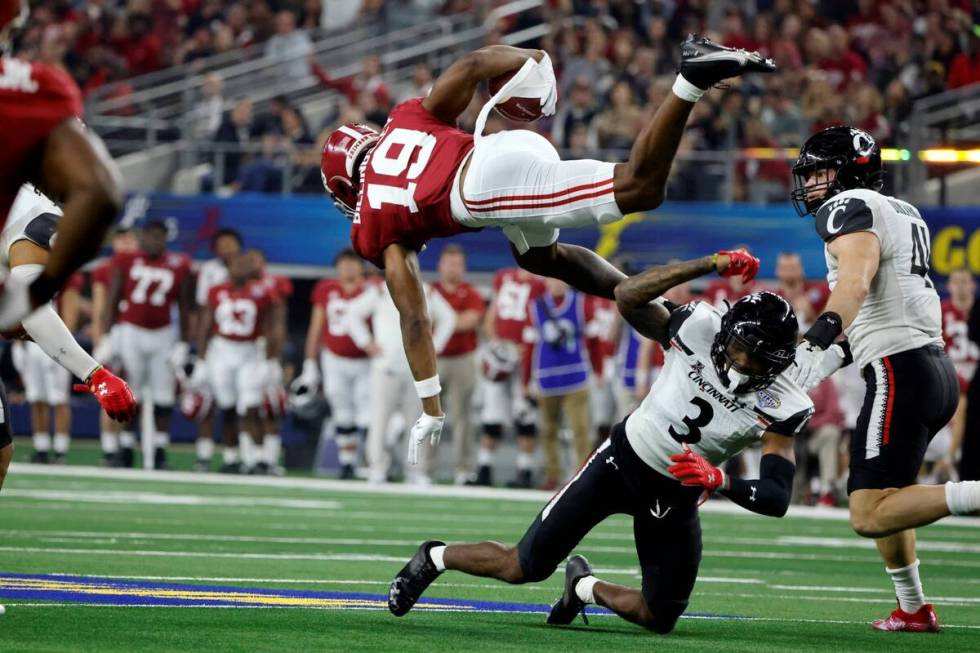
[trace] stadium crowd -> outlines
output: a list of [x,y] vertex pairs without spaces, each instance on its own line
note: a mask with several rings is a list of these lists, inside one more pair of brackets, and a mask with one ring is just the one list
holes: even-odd
[[[335,443],[330,473],[377,482],[400,479],[425,485],[436,480],[470,484],[554,488],[568,478],[617,421],[637,406],[657,377],[664,358],[660,345],[641,337],[620,319],[613,302],[581,294],[561,282],[513,269],[498,270],[490,281],[467,273],[465,251],[453,243],[441,249],[436,276],[427,288],[447,412],[452,416],[440,451],[429,449],[421,467],[404,466],[404,435],[418,408],[402,346],[397,312],[382,281],[349,249],[335,254],[332,276],[312,285],[308,299],[287,316],[291,280],[267,274],[260,250],[244,250],[240,236],[229,228],[216,232],[211,243],[215,258],[195,267],[185,255],[166,250],[166,226],[150,221],[138,233],[122,230],[113,239],[114,254],[91,270],[89,283],[77,277],[58,304],[68,325],[134,387],[137,397],[153,398],[155,466],[167,467],[171,410],[178,409],[196,430],[196,470],[282,474],[280,432],[285,414],[314,423],[322,442]],[[848,431],[856,425],[864,383],[852,365],[811,391],[817,410],[798,446],[805,473],[797,475],[796,501],[837,505],[846,482]],[[979,356],[980,310],[973,310],[976,287],[971,273],[960,269],[951,275],[943,313],[944,338],[961,378],[964,399],[955,419],[933,442],[923,474],[939,481],[957,473],[954,465],[967,428],[966,396]],[[13,403],[30,402],[35,462],[65,461],[71,433],[67,374],[29,372],[31,361],[47,359],[16,340],[8,347],[16,372],[6,367]],[[738,277],[672,289],[669,299],[678,303],[700,300],[719,306],[765,288],[780,294],[794,306],[803,331],[820,314],[829,293],[826,283],[808,281],[798,254],[785,252],[766,276],[775,281],[743,284]],[[101,442],[106,466],[133,466],[139,427],[103,420]],[[755,477],[759,457],[757,448],[732,461],[727,471],[736,476]],[[213,465],[216,417],[220,414],[221,463]],[[125,282],[125,270],[137,270],[150,285]],[[501,443],[514,436],[517,449],[501,459]],[[296,329],[306,328],[305,343]],[[630,261],[616,261],[628,271]]]
[[[560,81],[559,114],[529,126],[550,137],[566,156],[620,159],[668,92],[677,63],[678,44],[688,32],[701,33],[730,46],[758,50],[779,62],[779,72],[760,78],[744,78],[700,101],[681,147],[680,163],[672,179],[671,198],[714,201],[730,190],[730,199],[758,202],[783,201],[790,182],[786,160],[740,158],[729,190],[725,185],[728,156],[717,151],[753,147],[797,147],[807,133],[842,120],[868,131],[885,147],[902,142],[914,100],[980,80],[980,39],[975,28],[979,10],[968,0],[826,1],[795,3],[785,0],[732,3],[691,0],[640,3],[629,0],[551,0],[539,12],[552,28],[536,45],[550,52]],[[320,192],[315,162],[327,133],[339,124],[353,120],[381,125],[396,102],[425,93],[439,71],[419,59],[410,79],[388,76],[378,55],[366,56],[360,73],[338,79],[331,75],[330,62],[310,59],[312,34],[368,24],[388,29],[421,21],[431,14],[486,10],[502,2],[387,0],[282,2],[202,0],[67,3],[63,0],[45,0],[37,6],[17,45],[20,53],[68,68],[86,93],[114,81],[234,50],[248,57],[283,58],[284,74],[314,79],[339,97],[338,110],[320,124],[309,124],[301,107],[282,96],[255,112],[248,97],[224,97],[220,73],[211,73],[194,108],[190,137],[242,149],[223,160],[221,178],[207,180],[204,187],[267,192]],[[527,24],[533,12],[501,20],[485,39],[489,45]],[[460,122],[471,129],[481,104],[476,101]],[[487,132],[518,126],[496,116],[487,126]],[[112,92],[127,93],[125,83]]]

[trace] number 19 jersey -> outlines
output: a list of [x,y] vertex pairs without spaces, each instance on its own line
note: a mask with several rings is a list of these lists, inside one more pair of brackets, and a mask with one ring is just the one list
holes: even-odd
[[782,374],[768,388],[756,392],[736,394],[727,391],[715,372],[710,353],[714,338],[721,328],[721,312],[705,302],[695,302],[674,309],[669,326],[670,347],[666,348],[664,366],[642,404],[628,418],[626,424],[627,438],[638,456],[659,473],[667,476],[671,455],[681,453],[685,444],[715,465],[719,465],[762,438],[766,430],[792,437],[802,430],[813,414],[813,403],[802,389]]
[[824,241],[829,284],[832,290],[838,281],[838,260],[829,250],[829,243],[844,234],[866,231],[873,233],[879,241],[880,255],[878,269],[871,283],[867,297],[846,333],[856,362],[862,368],[872,361],[894,354],[932,344],[943,345],[942,334],[940,299],[929,276],[930,242],[928,227],[916,208],[907,202],[866,189],[852,189],[840,193],[825,202],[815,214],[815,227]]
[[379,140],[362,165],[359,197],[351,232],[352,246],[358,254],[380,268],[384,267],[383,252],[391,244],[398,243],[418,252],[429,239],[475,230],[459,223],[451,215],[450,194],[458,169],[473,147],[473,136],[439,120],[422,106],[422,98],[416,98],[399,104],[392,111]]

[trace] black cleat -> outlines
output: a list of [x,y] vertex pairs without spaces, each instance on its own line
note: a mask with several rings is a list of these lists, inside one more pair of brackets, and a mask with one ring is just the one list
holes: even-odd
[[52,459],[52,464],[63,465],[67,464],[67,454],[63,452],[54,452]]
[[388,601],[389,610],[396,616],[402,616],[408,613],[415,604],[425,590],[441,573],[435,567],[429,556],[429,550],[435,546],[444,546],[444,542],[433,540],[422,543],[414,555],[409,561],[398,573],[390,585]]
[[572,623],[577,615],[581,612],[584,623],[589,624],[585,611],[586,604],[577,595],[575,589],[577,583],[580,579],[592,575],[592,568],[586,559],[580,555],[574,555],[567,560],[565,571],[565,587],[563,595],[554,603],[546,623],[553,625],[568,625]]
[[153,468],[156,470],[168,470],[170,469],[167,462],[167,452],[165,448],[161,447],[157,447],[154,452],[154,463]]
[[134,464],[134,451],[132,447],[124,447],[119,450],[117,459],[116,460],[118,467],[127,468],[132,468]]
[[691,35],[681,44],[681,57],[680,74],[689,82],[699,88],[706,90],[723,80],[751,72],[770,73],[776,71],[776,65],[772,59],[762,57],[757,51],[749,52],[743,49],[735,49],[720,45],[706,38],[698,38]]
[[465,482],[466,486],[485,486],[487,487],[492,486],[492,471],[490,466],[485,465],[481,465],[478,470],[475,478]]
[[269,475],[269,467],[267,463],[263,462],[259,462],[248,472],[252,475],[261,475],[259,476]]
[[352,480],[356,479],[356,473],[353,465],[349,464],[345,464],[341,466],[339,477],[340,480]]
[[50,456],[49,452],[45,451],[34,451],[31,456],[31,463],[40,464],[50,464]]
[[242,474],[242,468],[241,464],[237,463],[223,463],[220,469],[220,473],[227,474]]

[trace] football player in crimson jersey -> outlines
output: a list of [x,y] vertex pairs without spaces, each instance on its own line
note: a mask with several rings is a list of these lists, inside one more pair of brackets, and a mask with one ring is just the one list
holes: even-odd
[[333,262],[336,278],[319,280],[310,297],[312,307],[305,348],[305,358],[301,373],[291,384],[291,393],[305,397],[316,393],[322,375],[323,392],[331,408],[331,422],[341,467],[340,478],[346,480],[353,479],[358,458],[359,434],[366,431],[370,412],[370,361],[368,352],[357,346],[348,332],[347,313],[350,303],[360,297],[370,284],[365,278],[363,261],[352,249],[343,249],[336,255]]
[[[209,293],[207,309],[200,325],[198,350],[205,359],[211,387],[222,416],[224,452],[223,472],[236,473],[240,470],[238,446],[239,422],[256,443],[261,441],[263,434],[259,412],[264,396],[269,359],[278,360],[280,340],[275,334],[275,306],[279,300],[275,290],[252,280],[254,272],[251,259],[243,253],[232,257],[229,262],[229,281],[213,287]],[[265,352],[259,341],[260,337],[265,339]]]
[[950,424],[951,440],[947,457],[949,462],[954,459],[962,444],[966,425],[967,401],[970,384],[975,372],[980,354],[980,346],[969,337],[969,318],[975,302],[976,284],[972,274],[967,268],[958,268],[949,273],[947,288],[950,296],[941,303],[943,337],[946,351],[957,372],[960,388],[960,399]]
[[517,437],[518,452],[516,477],[509,485],[516,487],[531,488],[535,461],[537,418],[533,401],[528,397],[519,371],[522,367],[521,356],[528,355],[529,349],[524,346],[523,332],[527,323],[529,303],[545,292],[544,279],[521,268],[507,268],[496,272],[493,279],[491,303],[486,313],[484,329],[490,340],[483,349],[481,369],[484,377],[481,419],[483,432],[477,456],[477,473],[471,484],[488,486],[492,484],[492,468],[496,449],[503,435],[504,423],[512,423]]
[[[341,210],[353,220],[351,239],[356,252],[385,270],[385,277],[400,314],[405,349],[423,406],[423,413],[412,429],[412,441],[438,440],[444,419],[438,395],[440,387],[429,321],[420,282],[417,253],[429,239],[489,226],[502,227],[520,266],[535,273],[557,277],[584,292],[612,299],[614,287],[624,276],[590,249],[556,243],[560,227],[589,226],[620,220],[624,214],[655,209],[664,200],[666,181],[688,117],[700,95],[720,80],[752,71],[771,72],[776,66],[756,53],[727,49],[708,40],[689,38],[682,46],[680,71],[671,94],[637,138],[627,163],[616,164],[590,160],[561,161],[554,147],[540,135],[523,129],[482,136],[482,127],[493,104],[511,97],[537,98],[545,115],[554,113],[557,90],[550,59],[543,51],[492,45],[466,55],[443,71],[427,97],[408,100],[394,108],[381,135],[362,125],[344,125],[330,135],[324,147],[321,167],[325,186]],[[455,128],[456,119],[470,103],[481,81],[514,73],[481,112],[475,137]]]
[[[112,259],[108,256],[92,269],[90,276],[91,286],[91,334],[93,345],[93,357],[114,373],[122,374],[122,367],[118,337],[118,329],[104,323],[108,316],[108,294],[112,276]],[[122,448],[132,451],[135,441],[135,435],[103,412],[100,418],[100,440],[103,453],[102,465],[107,467],[121,464],[119,453]],[[110,243],[112,254],[136,251],[140,245],[133,229],[125,228],[115,230]]]
[[[118,323],[119,347],[125,373],[138,399],[151,399],[153,405],[155,432],[152,437],[154,448],[154,468],[163,468],[166,463],[166,450],[169,444],[169,425],[176,399],[176,376],[170,360],[177,343],[188,339],[193,290],[190,258],[184,254],[167,251],[168,229],[162,221],[148,221],[142,229],[140,238],[141,248],[135,252],[115,254],[112,259],[113,271],[109,292],[107,324]],[[131,463],[132,451],[123,449],[120,455],[122,464]],[[176,305],[179,316],[179,331],[173,323],[172,312]]]
[[[255,473],[281,475],[283,471],[279,464],[281,449],[281,421],[286,409],[287,398],[283,382],[283,372],[281,363],[278,357],[267,357],[266,386],[260,412],[263,434],[258,460],[254,468]],[[247,251],[252,269],[253,283],[261,284],[268,288],[277,299],[273,307],[273,335],[278,341],[273,348],[280,352],[287,333],[288,307],[288,299],[293,293],[293,282],[287,277],[270,274],[266,268],[266,257],[262,250],[253,248]],[[268,343],[264,342],[262,346],[269,347]]]
[[[661,297],[668,287],[714,271],[751,278],[758,270],[758,261],[743,252],[720,252],[713,256],[651,269],[622,282],[615,291],[620,312],[640,333],[668,347],[664,370],[639,408],[616,426],[579,471],[543,508],[515,547],[492,542],[447,545],[440,541],[426,541],[393,581],[389,592],[388,609],[398,617],[408,612],[431,582],[447,569],[515,584],[544,581],[593,528],[613,514],[630,514],[642,578],[641,588],[626,587],[598,579],[584,557],[574,555],[566,564],[564,593],[553,605],[547,623],[566,626],[591,602],[606,607],[625,619],[662,635],[671,631],[686,608],[697,577],[702,548],[699,506],[709,492],[718,491],[749,511],[780,518],[789,507],[795,465],[793,437],[805,427],[814,407],[804,391],[790,380],[785,370],[792,363],[799,328],[790,304],[772,293],[757,293],[738,302],[724,315],[704,301],[678,306]],[[761,440],[765,454],[758,480],[729,479],[718,466],[743,448]]]
[[[19,279],[7,280],[0,296],[0,330],[11,330],[34,308],[45,305],[76,269],[93,257],[101,245],[122,204],[117,171],[100,140],[81,125],[82,101],[78,87],[64,71],[40,62],[29,62],[4,56],[0,58],[0,124],[6,127],[3,146],[0,150],[0,226],[4,222],[21,185],[30,182],[63,204],[64,216],[60,223],[58,237],[42,273],[28,285]],[[13,32],[24,24],[27,16],[27,0],[0,0],[0,51],[5,50]]]

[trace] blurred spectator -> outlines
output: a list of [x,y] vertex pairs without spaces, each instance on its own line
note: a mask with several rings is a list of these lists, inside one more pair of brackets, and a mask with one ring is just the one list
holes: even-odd
[[626,81],[619,81],[613,87],[610,93],[609,108],[596,118],[596,131],[599,147],[603,149],[630,149],[640,129],[641,110],[635,103],[632,89]]
[[[443,388],[441,401],[448,418],[448,428],[443,441],[451,438],[454,464],[454,481],[458,484],[464,484],[473,466],[472,455],[474,439],[471,405],[476,382],[475,352],[478,340],[477,331],[483,319],[486,303],[477,289],[466,281],[466,258],[462,247],[451,243],[443,248],[438,263],[439,280],[433,284],[433,289],[444,298],[455,313],[455,330],[438,355],[438,368]],[[429,457],[429,475],[432,476],[433,457]]]
[[806,133],[808,129],[808,124],[797,105],[796,101],[785,93],[779,84],[773,84],[764,97],[764,107],[761,111],[760,117],[768,128],[770,134],[780,147],[798,147],[800,142],[800,135]]
[[[214,143],[235,146],[242,146],[250,144],[252,140],[253,114],[253,106],[251,100],[244,98],[238,100],[233,108],[225,116],[214,137]],[[215,169],[221,168],[217,160],[223,157],[223,173],[221,177],[216,183],[220,185],[226,185],[234,181],[238,178],[243,156],[240,151],[230,151],[223,153],[219,152],[216,156]]]
[[278,12],[275,17],[275,35],[266,43],[265,52],[268,59],[281,62],[280,74],[290,80],[302,80],[310,74],[307,59],[313,52],[312,42],[305,30],[296,28],[296,15],[292,10],[284,9]]
[[431,89],[434,78],[433,72],[430,66],[424,63],[419,63],[414,67],[412,78],[395,90],[394,94],[396,102],[402,102],[409,99],[427,96]]
[[793,307],[800,325],[800,332],[804,333],[822,312],[830,293],[829,286],[823,281],[807,281],[800,254],[793,252],[784,252],[779,254],[776,264],[776,270],[777,286],[774,291],[788,301]]
[[283,188],[284,160],[285,154],[281,136],[275,133],[261,134],[260,142],[261,148],[257,157],[241,167],[236,185],[238,190],[249,192],[259,192],[268,193],[281,192]]
[[[813,473],[817,468],[819,480],[811,495],[817,497],[815,503],[825,506],[837,506],[836,496],[839,473],[839,450],[842,436],[843,416],[838,399],[838,391],[832,379],[826,378],[809,393],[815,408],[813,416],[806,427],[805,438],[801,438],[797,447],[801,449],[802,459],[806,461],[806,474],[797,476],[806,479],[818,475]],[[818,465],[812,464],[815,459]]]
[[192,137],[196,139],[208,139],[215,135],[221,125],[224,106],[222,94],[223,79],[219,73],[210,73],[204,79],[201,89],[201,97],[193,108],[188,118]]
[[960,386],[960,400],[955,413],[950,423],[950,440],[947,464],[952,463],[962,448],[966,435],[968,400],[972,381],[976,374],[977,365],[980,360],[980,346],[970,338],[969,327],[970,316],[976,302],[976,282],[970,270],[964,267],[952,270],[949,275],[947,286],[949,297],[942,302],[942,324],[945,349],[956,369]]
[[319,64],[313,58],[309,59],[310,70],[325,87],[342,93],[352,105],[357,105],[361,101],[370,99],[387,109],[390,105],[391,95],[381,75],[381,60],[379,56],[371,54],[363,58],[360,72],[348,77],[334,78]]
[[362,9],[363,0],[322,0],[321,5],[322,9],[320,19],[320,26],[330,31],[339,30],[352,26],[357,21]]
[[537,392],[541,421],[541,440],[545,457],[545,489],[555,489],[566,477],[562,467],[559,445],[559,430],[564,420],[572,434],[574,456],[571,467],[576,468],[585,461],[592,447],[589,431],[589,364],[585,328],[592,317],[592,302],[588,296],[572,289],[563,281],[547,277],[545,294],[530,304],[529,323],[532,329],[527,335],[533,343],[533,353],[530,360],[532,380]]
[[572,131],[581,126],[587,132],[596,115],[596,108],[593,96],[592,83],[588,78],[581,77],[573,81],[568,99],[559,104],[559,109],[553,121],[552,138],[560,147],[566,148],[570,147]]

